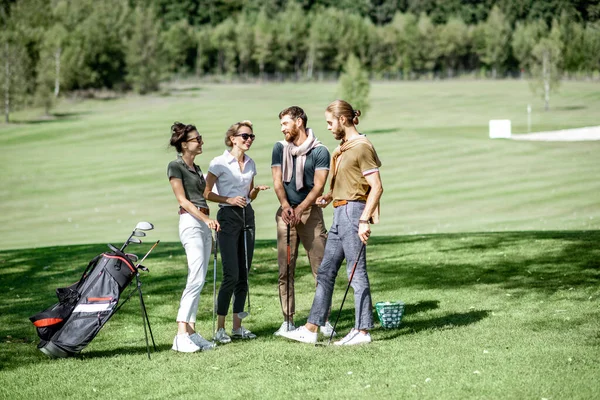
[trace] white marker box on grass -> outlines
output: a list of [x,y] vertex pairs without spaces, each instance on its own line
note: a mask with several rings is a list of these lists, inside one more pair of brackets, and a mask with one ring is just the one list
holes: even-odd
[[511,120],[489,120],[489,138],[511,138]]

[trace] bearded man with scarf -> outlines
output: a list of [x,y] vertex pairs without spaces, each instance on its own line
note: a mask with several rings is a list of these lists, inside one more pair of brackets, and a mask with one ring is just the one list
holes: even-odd
[[[284,320],[280,328],[274,334],[278,336],[283,332],[295,329],[293,319],[295,311],[295,299],[294,278],[299,243],[302,243],[308,257],[315,283],[318,268],[323,258],[327,235],[322,209],[316,205],[316,200],[323,192],[330,166],[330,152],[315,136],[312,130],[307,127],[307,116],[303,109],[295,105],[285,109],[279,113],[281,131],[286,139],[275,143],[272,154],[272,173],[275,192],[281,205],[276,214],[279,275],[278,285],[280,301]],[[329,336],[332,332],[332,325],[326,320],[321,329],[322,334]],[[289,230],[289,250],[288,247],[288,228]]]

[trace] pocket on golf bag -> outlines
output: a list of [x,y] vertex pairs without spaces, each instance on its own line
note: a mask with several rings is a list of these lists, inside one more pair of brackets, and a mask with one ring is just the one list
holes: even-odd
[[36,328],[38,336],[43,340],[48,341],[57,331],[61,329],[71,314],[75,306],[75,303],[61,303],[59,302],[45,310],[29,318]]

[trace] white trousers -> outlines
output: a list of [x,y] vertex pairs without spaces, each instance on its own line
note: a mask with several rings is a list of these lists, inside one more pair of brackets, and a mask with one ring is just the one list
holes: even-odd
[[205,282],[212,245],[212,236],[210,228],[203,222],[197,219],[190,214],[187,213],[180,215],[179,228],[179,236],[186,253],[188,265],[188,273],[186,285],[181,298],[180,305],[177,316],[177,322],[186,322],[195,323],[201,291]]

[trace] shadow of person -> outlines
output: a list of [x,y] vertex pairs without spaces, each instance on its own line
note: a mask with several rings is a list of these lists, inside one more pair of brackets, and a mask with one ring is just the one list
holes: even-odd
[[430,330],[440,330],[453,329],[473,324],[482,320],[488,316],[490,312],[489,310],[475,310],[462,313],[451,313],[443,316],[425,319],[411,320],[406,321],[404,317],[398,329],[382,329],[378,330],[379,334],[378,340],[390,340],[403,335],[416,334],[423,331]]

